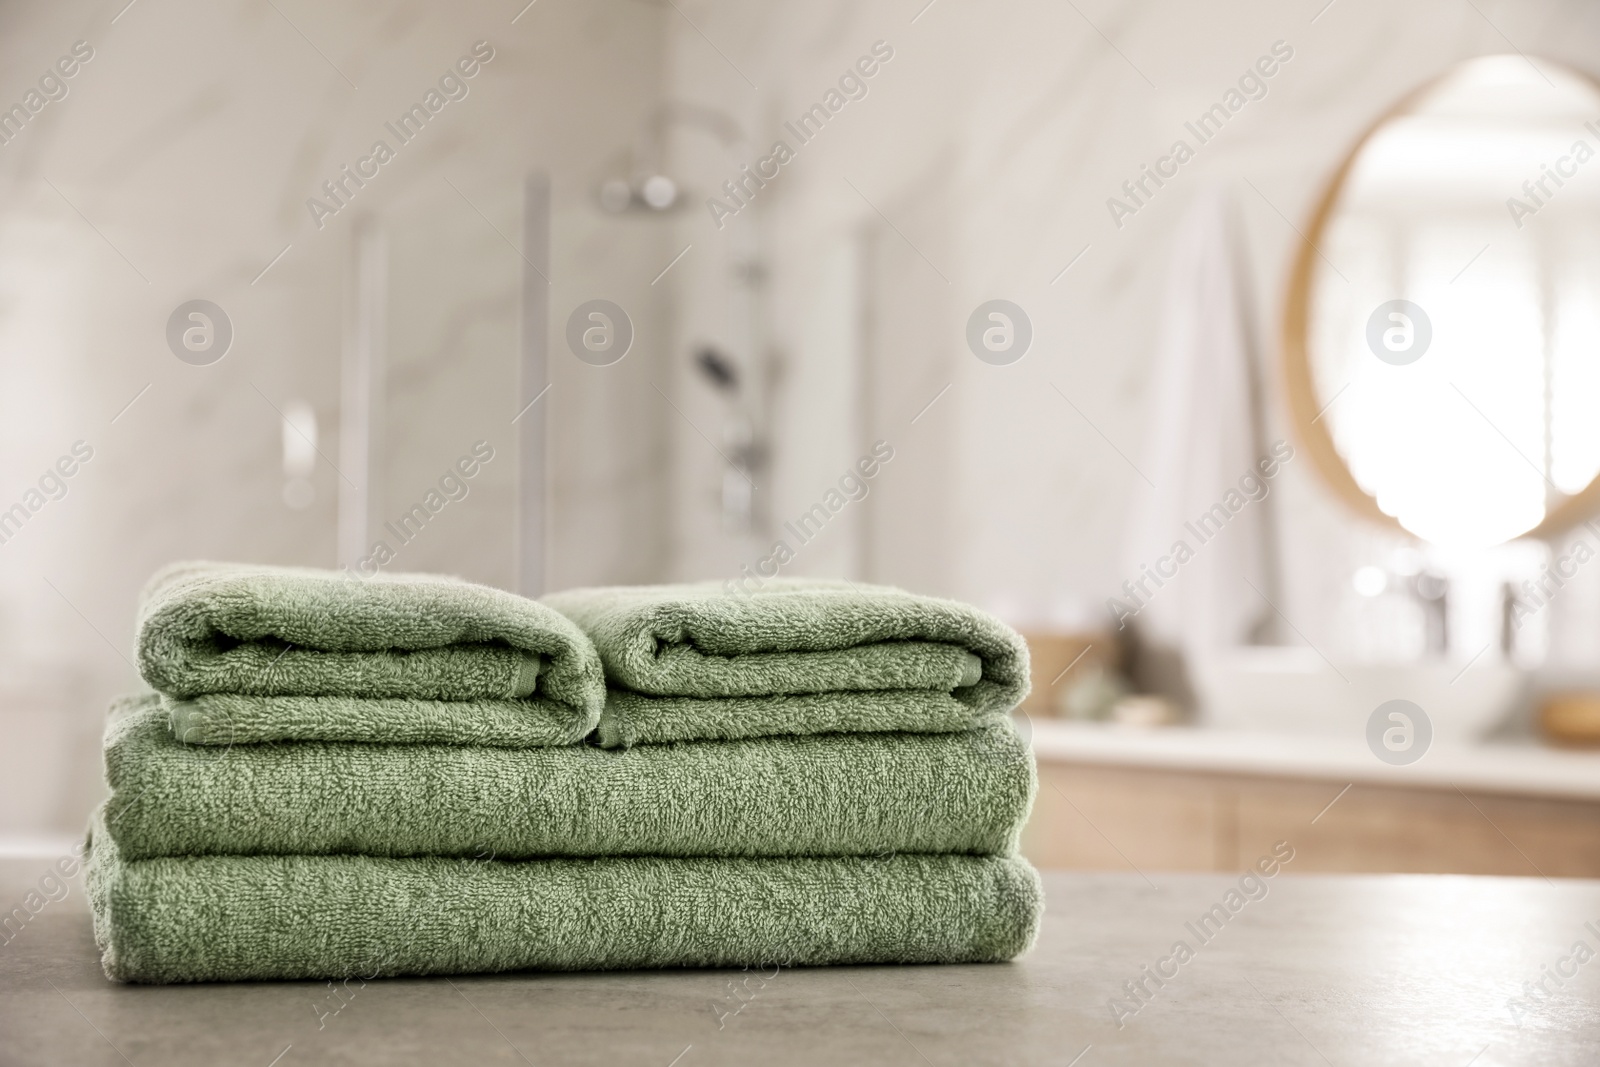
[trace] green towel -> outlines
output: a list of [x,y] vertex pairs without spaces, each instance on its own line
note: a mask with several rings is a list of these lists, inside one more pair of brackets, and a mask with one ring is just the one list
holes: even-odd
[[998,719],[1001,713],[978,710],[942,690],[872,690],[848,693],[814,693],[760,697],[697,698],[691,697],[654,697],[615,688],[608,692],[597,738],[605,748],[688,739],[735,739],[812,733],[898,731],[934,733],[968,730]]
[[1036,788],[1032,754],[1005,718],[973,731],[941,734],[846,734],[639,746],[626,750],[300,742],[222,746],[187,745],[174,739],[159,698],[151,695],[123,703],[108,725],[104,756],[118,846],[129,859],[208,853],[256,854],[493,855],[506,860],[544,856],[813,856],[901,852],[1002,853],[1013,851]]
[[335,696],[293,697],[261,697],[233,694],[204,694],[189,700],[161,697],[174,736],[185,743],[212,746],[279,741],[316,740],[404,744],[425,743],[528,747],[573,744],[590,733],[590,718],[578,718],[556,702],[538,699],[514,700],[439,701],[392,698],[371,699]]
[[[538,602],[445,576],[401,574],[360,579],[331,570],[185,562],[165,568],[152,578],[141,597],[137,639],[139,667],[147,683],[174,698],[200,698],[199,707],[176,710],[173,716],[198,743],[314,737],[376,741],[448,740],[537,744],[568,743],[595,728],[604,698],[603,676],[594,649],[572,623]],[[517,731],[493,724],[519,708],[530,721]],[[342,701],[276,703],[285,697],[342,697]],[[451,708],[428,708],[421,701],[456,702]],[[412,713],[430,721],[426,727],[405,722]],[[480,711],[491,725],[474,726],[471,719]],[[230,695],[226,702],[203,699],[218,694]],[[215,730],[212,725],[224,719],[234,725]],[[411,701],[362,705],[362,701]]]
[[86,874],[96,933],[108,977],[136,982],[373,977],[382,975],[699,966],[992,962],[1010,959],[1031,947],[1043,910],[1037,873],[1021,858],[911,855],[816,859],[679,859],[655,857],[517,862],[336,856],[176,857],[127,862],[99,831],[93,833]]
[[[943,730],[964,728],[949,702],[966,708],[965,727],[1014,707],[1028,692],[1028,652],[1022,637],[991,616],[965,604],[907,593],[893,588],[834,582],[774,580],[755,593],[729,592],[716,584],[578,589],[550,595],[543,601],[573,620],[595,644],[614,694],[601,718],[601,740],[606,744],[855,730]],[[659,711],[650,711],[650,697],[697,698]],[[884,699],[884,691],[918,692],[920,697]],[[805,694],[812,700],[775,701],[770,698]],[[944,694],[948,701],[927,701],[928,693]],[[721,704],[726,698],[768,698]]]

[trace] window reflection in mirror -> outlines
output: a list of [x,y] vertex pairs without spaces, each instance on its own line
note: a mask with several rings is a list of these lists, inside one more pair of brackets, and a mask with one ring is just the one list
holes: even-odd
[[1600,93],[1592,82],[1553,63],[1496,55],[1463,63],[1401,106],[1357,149],[1319,236],[1308,296],[1306,347],[1315,406],[1337,453],[1357,485],[1406,530],[1438,546],[1469,548],[1498,544],[1533,530],[1600,473],[1600,162]]

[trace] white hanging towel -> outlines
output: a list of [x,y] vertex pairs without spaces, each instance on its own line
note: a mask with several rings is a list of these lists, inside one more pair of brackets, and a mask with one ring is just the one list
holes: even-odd
[[[1142,648],[1187,676],[1198,659],[1215,650],[1261,641],[1272,627],[1277,596],[1270,493],[1288,448],[1280,442],[1277,453],[1263,439],[1262,392],[1253,337],[1250,284],[1234,200],[1226,186],[1201,190],[1176,234],[1172,251],[1159,346],[1151,371],[1151,404],[1144,471],[1155,485],[1136,502],[1125,569],[1129,579],[1117,597],[1124,608],[1132,609]],[[1182,698],[1182,680],[1157,687]]]

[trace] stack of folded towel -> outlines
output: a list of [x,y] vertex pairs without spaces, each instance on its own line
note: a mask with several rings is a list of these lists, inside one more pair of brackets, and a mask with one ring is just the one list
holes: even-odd
[[311,570],[192,563],[162,571],[147,588],[139,618],[139,669],[158,693],[120,702],[105,737],[109,796],[91,831],[89,890],[108,976],[151,982],[550,969],[894,962],[970,962],[1009,959],[1031,944],[1042,908],[1036,873],[1014,852],[1036,781],[1031,756],[1004,715],[1026,691],[1026,648],[1011,630],[967,606],[876,588],[783,582],[748,597],[705,587],[578,590],[536,602],[453,579],[405,574],[363,580]]

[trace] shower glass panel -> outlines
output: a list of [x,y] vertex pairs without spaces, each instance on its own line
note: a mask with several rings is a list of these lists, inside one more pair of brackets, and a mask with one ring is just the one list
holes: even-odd
[[[379,218],[383,248],[382,341],[370,372],[378,385],[367,428],[371,489],[366,505],[366,550],[354,571],[440,571],[508,589],[517,586],[518,435],[527,414],[513,424],[520,408],[524,271],[529,268],[522,252],[524,191],[521,183],[481,181],[423,189]],[[372,313],[370,292],[351,309],[356,321]],[[346,418],[361,420],[347,399]]]

